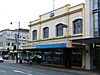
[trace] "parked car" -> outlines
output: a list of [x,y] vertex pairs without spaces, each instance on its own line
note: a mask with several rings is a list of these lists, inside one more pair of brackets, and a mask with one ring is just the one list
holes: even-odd
[[4,63],[2,62],[4,61],[1,55],[0,57],[0,63]]
[[42,56],[40,55],[36,55],[32,56],[28,59],[31,60],[33,62],[41,63]]

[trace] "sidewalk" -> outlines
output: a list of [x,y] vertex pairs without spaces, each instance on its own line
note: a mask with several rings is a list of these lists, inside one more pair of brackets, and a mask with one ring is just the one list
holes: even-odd
[[[52,70],[66,72],[77,73],[85,75],[100,75],[100,70],[86,70],[78,69],[74,69],[70,68],[72,69],[64,68],[53,67],[49,66],[45,65],[46,66],[39,64],[34,64],[31,66],[43,69],[47,69]],[[27,65],[25,64],[29,65],[29,63],[23,63],[24,66],[24,64]]]
[[66,72],[77,73],[85,75],[100,75],[100,73],[98,71],[94,70],[86,70],[74,69],[61,68],[52,67],[39,65],[35,65],[33,64],[34,67],[36,67],[40,68],[53,70],[58,71]]
[[4,63],[16,63],[16,60],[4,60]]

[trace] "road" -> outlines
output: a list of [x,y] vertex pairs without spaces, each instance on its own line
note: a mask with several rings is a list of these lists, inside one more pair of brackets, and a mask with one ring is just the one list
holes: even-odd
[[83,73],[72,71],[63,71],[54,69],[47,67],[39,66],[35,65],[23,64],[9,63],[7,63],[7,61],[3,63],[0,63],[0,75],[90,75],[88,74]]

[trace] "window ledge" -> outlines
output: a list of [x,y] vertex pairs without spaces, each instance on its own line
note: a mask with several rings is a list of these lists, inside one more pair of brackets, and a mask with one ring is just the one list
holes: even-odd
[[73,34],[70,36],[82,36],[82,33],[78,34]]

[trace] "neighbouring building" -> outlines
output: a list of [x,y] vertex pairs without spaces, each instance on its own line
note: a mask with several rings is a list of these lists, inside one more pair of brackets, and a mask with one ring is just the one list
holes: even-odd
[[85,38],[84,39],[80,39],[72,40],[72,42],[77,43],[84,44],[84,47],[83,50],[84,48],[83,53],[83,60],[84,58],[83,67],[86,69],[100,69],[100,0],[85,0],[85,15],[86,13],[85,17],[86,15],[85,22],[85,26],[86,24],[85,29]]
[[72,43],[72,40],[85,38],[86,31],[85,26],[86,28],[85,21],[85,5],[83,3],[75,6],[72,6],[69,4],[62,7],[49,12],[39,16],[39,19],[32,21],[31,21],[29,26],[30,28],[29,35],[30,35],[29,39],[29,43],[27,44],[22,46],[23,52],[27,54],[28,55],[27,58],[31,56],[37,56],[37,57],[42,59],[40,60],[38,60],[34,61],[34,62],[46,65],[50,65],[57,66],[59,65],[63,67],[68,67],[70,68],[75,66],[78,67],[82,68],[84,67],[84,63],[85,59],[83,59],[84,55],[83,56],[84,44],[81,45],[80,43]]
[[[1,30],[0,33],[0,52],[1,52],[4,59],[16,59],[17,49],[17,41],[18,29],[13,30],[7,29],[3,29],[5,30]],[[19,29],[19,49],[21,49],[21,45],[27,43],[29,39],[28,37],[29,31],[28,29]]]

